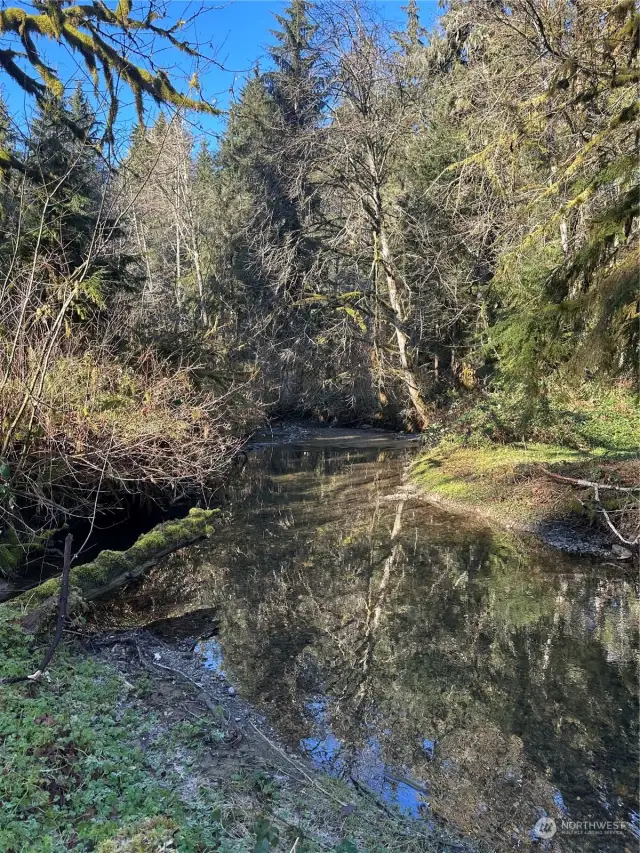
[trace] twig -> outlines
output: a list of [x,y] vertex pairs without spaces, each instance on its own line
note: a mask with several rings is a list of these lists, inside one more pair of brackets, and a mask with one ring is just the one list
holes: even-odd
[[148,669],[155,667],[172,673],[184,679],[198,690],[197,698],[205,704],[208,709],[214,716],[218,716],[221,712],[226,723],[230,723],[230,716],[226,710],[222,705],[217,705],[208,695],[201,684],[180,670],[152,661],[146,659],[143,654],[139,644],[134,637],[126,637],[124,641],[132,641],[136,648],[138,656],[142,665]]
[[[179,676],[193,684],[199,690],[203,690],[203,685],[179,670],[159,663],[155,661],[144,660],[143,663],[167,671]],[[136,646],[140,659],[143,661],[143,657],[139,646],[136,642]]]
[[599,486],[594,483],[594,496],[599,509],[602,513],[608,526],[611,531],[623,544],[632,548],[637,547],[640,542],[640,534],[633,540],[627,540],[617,529],[611,520],[607,510],[602,504],[599,497]]
[[626,494],[630,494],[640,491],[640,486],[632,487],[622,487],[610,484],[603,484],[581,479],[569,477],[553,473],[541,465],[540,468],[545,475],[556,481],[561,482],[580,487],[593,489],[594,497],[598,510],[602,514],[609,529],[614,536],[624,545],[633,549],[637,549],[640,544],[640,533],[632,540],[626,539],[620,532],[612,522],[608,512],[600,500],[600,490],[608,490]]
[[543,466],[540,466],[540,470],[551,479],[577,486],[602,490],[609,490],[626,493],[640,492],[640,486],[630,487],[623,487],[610,484],[600,484],[587,480],[569,477],[553,473]]
[[250,725],[267,743],[270,747],[284,758],[288,762],[316,788],[328,797],[332,799],[345,809],[349,804],[344,802],[332,793],[321,786],[296,762],[292,759],[279,747],[268,738],[252,721]]
[[65,538],[64,551],[64,560],[59,599],[55,633],[51,644],[48,649],[38,670],[31,675],[14,677],[0,680],[0,684],[12,684],[27,681],[35,682],[40,680],[52,660],[63,634],[64,626],[67,615],[69,583],[71,564],[71,549],[73,537],[70,532]]

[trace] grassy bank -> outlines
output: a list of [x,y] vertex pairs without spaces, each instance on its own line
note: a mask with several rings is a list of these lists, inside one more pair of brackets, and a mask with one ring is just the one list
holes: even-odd
[[[600,519],[590,491],[553,480],[544,471],[573,478],[628,487],[640,484],[640,412],[628,393],[612,392],[597,399],[581,399],[559,406],[550,412],[545,423],[534,425],[532,441],[506,441],[503,437],[508,434],[498,415],[500,404],[485,403],[433,431],[445,436],[420,455],[412,470],[412,479],[426,493],[449,507],[465,509],[505,526],[536,531],[546,522],[570,518],[585,525],[599,526]],[[610,509],[623,532],[632,535],[638,524],[638,506],[608,492],[604,504]],[[507,410],[501,416],[508,421],[513,415]]]
[[[162,666],[180,666],[180,656],[168,657],[163,645],[103,647],[91,654],[73,638],[60,648],[49,675],[37,684],[4,685],[0,707],[0,759],[5,770],[0,776],[3,819],[0,828],[0,849],[6,853],[56,853],[69,850],[105,853],[155,853],[159,851],[247,853],[334,851],[338,853],[398,851],[445,851],[452,848],[443,834],[418,822],[411,823],[371,797],[313,770],[300,759],[292,761],[255,726],[260,722],[237,697],[225,701],[211,693],[208,706],[198,701],[197,692],[166,669],[151,673],[162,652]],[[3,677],[35,671],[43,650],[4,616],[0,614],[0,649]]]

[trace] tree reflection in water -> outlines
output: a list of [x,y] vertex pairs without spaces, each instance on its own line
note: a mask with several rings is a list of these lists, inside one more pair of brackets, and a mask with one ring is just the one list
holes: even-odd
[[[367,785],[416,816],[434,814],[504,850],[531,843],[530,830],[542,814],[604,820],[628,819],[637,797],[637,712],[635,667],[638,610],[636,585],[590,562],[564,558],[525,541],[464,522],[427,506],[401,487],[408,457],[404,450],[324,450],[274,446],[252,456],[243,476],[229,488],[230,522],[211,541],[171,557],[140,585],[110,605],[109,617],[131,622],[178,615],[197,609],[217,607],[219,642],[227,671],[246,697],[264,709],[285,740],[306,749],[319,766]],[[562,850],[625,850],[631,836],[562,836]]]

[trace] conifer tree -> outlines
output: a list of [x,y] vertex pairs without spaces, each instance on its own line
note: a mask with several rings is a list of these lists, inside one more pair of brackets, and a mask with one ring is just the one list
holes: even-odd
[[[94,114],[81,88],[77,86],[68,102],[52,97],[40,100],[30,125],[28,142],[23,161],[28,169],[27,196],[31,201],[25,214],[29,223],[19,247],[21,255],[27,259],[38,253],[47,261],[41,265],[52,286],[61,278],[68,278],[89,261],[90,269],[84,277],[83,294],[95,303],[102,304],[109,289],[119,285],[121,280],[119,269],[125,259],[116,259],[111,252],[101,252],[100,234],[114,229],[106,213],[105,195],[107,175],[96,146],[98,131]],[[70,130],[71,123],[77,132]]]
[[313,42],[318,27],[311,22],[311,4],[306,0],[293,0],[283,13],[274,15],[280,28],[271,32],[279,43],[269,49],[269,55],[276,69],[265,75],[268,88],[285,126],[290,129],[304,130],[315,126],[320,114],[322,103],[322,81],[317,69],[319,53]]
[[408,54],[420,48],[425,46],[425,39],[427,35],[427,30],[421,25],[417,0],[409,0],[407,6],[402,6],[401,9],[406,15],[407,19],[404,31],[394,33],[393,38],[404,50]]
[[311,6],[306,0],[294,0],[281,15],[275,15],[280,28],[273,31],[278,43],[268,51],[274,68],[263,74],[256,68],[245,84],[238,103],[231,108],[227,131],[221,149],[220,162],[231,170],[231,175],[252,199],[250,219],[245,224],[246,245],[238,246],[234,256],[240,278],[260,287],[261,299],[274,305],[274,299],[291,298],[302,291],[314,262],[316,244],[313,233],[314,193],[311,179],[313,146],[322,108],[322,82],[318,69],[319,56],[313,42],[316,29],[310,20]]
[[313,203],[312,160],[315,136],[322,110],[323,82],[318,69],[319,54],[313,40],[317,30],[311,19],[312,5],[306,0],[293,0],[281,15],[275,15],[280,28],[272,31],[278,43],[268,51],[275,69],[265,74],[265,83],[274,107],[274,129],[277,135],[277,143],[269,164],[271,191],[270,199],[275,216],[278,243],[288,251],[282,253],[286,266],[284,288],[288,294],[299,294],[304,288],[305,279],[313,265],[316,243],[312,234]]

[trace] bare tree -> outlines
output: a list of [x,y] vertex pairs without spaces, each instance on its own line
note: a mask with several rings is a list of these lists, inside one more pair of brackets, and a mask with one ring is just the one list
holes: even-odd
[[379,337],[384,338],[386,328],[391,327],[395,343],[396,369],[410,399],[419,426],[427,425],[430,417],[414,362],[410,333],[407,324],[413,296],[402,273],[400,259],[394,244],[394,168],[412,131],[412,113],[393,51],[376,21],[355,3],[323,8],[322,21],[327,75],[332,79],[330,120],[324,134],[324,155],[319,165],[326,190],[336,196],[344,218],[335,234],[335,249],[342,252],[359,245],[364,256],[368,255],[368,266],[361,270],[363,280],[368,281],[367,312],[374,319],[374,348]]

